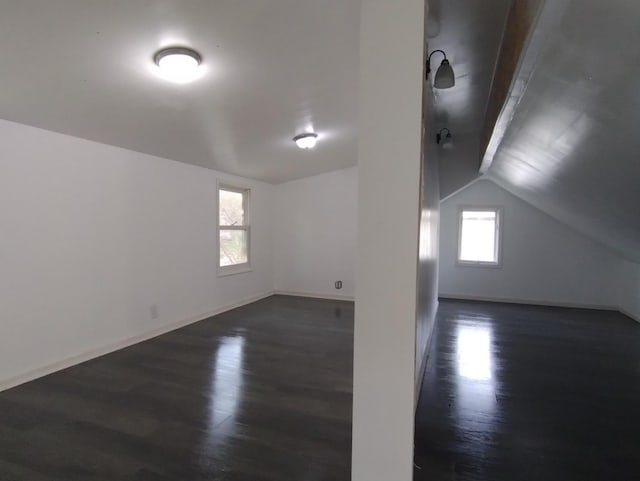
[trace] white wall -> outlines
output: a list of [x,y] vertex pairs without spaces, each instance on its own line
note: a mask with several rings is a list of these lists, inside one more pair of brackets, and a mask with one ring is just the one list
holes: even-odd
[[438,303],[438,262],[440,186],[439,173],[439,161],[441,157],[442,150],[434,141],[436,134],[436,125],[434,121],[433,110],[434,93],[430,88],[425,88],[424,101],[424,113],[426,120],[423,141],[423,152],[421,194],[421,207],[419,249],[418,291],[418,304],[416,326],[416,399],[419,395],[424,371],[427,361],[428,351],[435,322]]
[[[132,339],[145,337],[184,321],[195,320],[272,291],[272,186],[216,173],[210,170],[0,120],[0,313],[0,388],[23,381],[50,368],[67,364],[70,357],[97,354]],[[222,278],[216,276],[216,179],[252,188],[252,218],[253,272]],[[157,305],[159,319],[150,319],[151,305]]]
[[619,267],[619,272],[616,286],[617,304],[620,310],[640,323],[640,264],[625,260],[621,260]]
[[[441,203],[440,280],[440,296],[529,302],[553,305],[596,307],[617,307],[616,293],[616,280],[620,258],[605,247],[587,238],[519,199],[488,180],[480,180]],[[458,209],[460,205],[501,206],[503,210],[502,265],[498,268],[456,266],[458,240]]]
[[358,156],[358,246],[356,265],[356,290],[354,352],[354,387],[352,473],[352,481],[410,481],[413,473],[413,450],[417,285],[418,229],[420,212],[419,191],[421,153],[425,2],[421,0],[368,0],[361,3]]
[[[280,184],[275,187],[275,290],[282,293],[353,299],[354,294],[355,258],[357,223],[357,167],[337,171]],[[337,280],[343,281],[343,288],[338,291],[333,285]]]

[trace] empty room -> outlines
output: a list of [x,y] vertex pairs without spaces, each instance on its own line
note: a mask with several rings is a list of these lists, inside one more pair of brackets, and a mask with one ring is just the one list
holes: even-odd
[[640,474],[640,150],[635,131],[639,119],[640,6],[633,0],[427,0],[268,0],[264,1],[200,0],[0,0],[0,481],[391,480],[633,480]]
[[[436,72],[430,101],[432,126],[426,155],[438,157],[439,203],[439,231],[437,250],[439,306],[419,390],[415,429],[415,480],[574,480],[637,479],[640,472],[640,388],[640,167],[637,134],[639,88],[630,79],[638,72],[640,9],[636,2],[550,1],[430,1],[427,35],[432,70]],[[455,74],[455,85],[438,88],[438,67],[446,55]]]

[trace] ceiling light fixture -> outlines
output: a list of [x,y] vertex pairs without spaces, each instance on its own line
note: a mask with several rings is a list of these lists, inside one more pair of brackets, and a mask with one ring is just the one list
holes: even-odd
[[430,64],[432,55],[438,52],[443,54],[444,58],[436,72],[434,80],[434,87],[440,89],[447,89],[453,87],[455,84],[455,74],[446,56],[446,53],[442,50],[435,50],[428,56],[426,68],[426,75],[428,76],[431,71]]
[[293,139],[297,146],[301,149],[305,149],[305,150],[314,148],[317,142],[318,134],[311,132],[306,132],[308,133],[303,133],[295,136]]
[[[436,142],[439,146],[441,143],[443,148],[448,147],[452,145],[452,135],[449,129],[447,128],[442,128],[436,135]],[[446,130],[446,135],[445,133]]]
[[174,47],[161,50],[155,54],[154,61],[157,66],[162,77],[174,83],[188,83],[198,78],[200,71],[200,65],[202,61],[200,54],[191,49],[183,47]]

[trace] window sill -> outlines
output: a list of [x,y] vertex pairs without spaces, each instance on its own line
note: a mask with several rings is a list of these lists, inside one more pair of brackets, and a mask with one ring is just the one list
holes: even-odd
[[224,277],[251,272],[253,270],[249,264],[242,264],[240,265],[232,266],[218,267],[217,277]]
[[502,267],[501,263],[483,262],[465,261],[461,261],[456,261],[456,266],[461,267],[474,267],[489,268],[498,269]]

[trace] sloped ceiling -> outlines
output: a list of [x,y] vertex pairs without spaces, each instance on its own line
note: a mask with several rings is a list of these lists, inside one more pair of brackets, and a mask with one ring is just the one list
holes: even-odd
[[543,7],[543,16],[556,17],[556,21],[540,28],[547,28],[535,50],[526,52],[528,63],[535,56],[532,70],[527,74],[526,85],[505,131],[487,175],[509,191],[551,215],[617,251],[629,259],[640,262],[640,94],[640,3],[636,0],[570,0],[559,2],[548,0]]
[[[430,0],[427,25],[428,49],[431,53],[437,49],[444,50],[454,69],[457,83],[454,88],[443,90],[433,89],[436,126],[436,130],[446,127],[452,131],[454,143],[453,148],[440,150],[440,195],[442,199],[478,176],[481,138],[488,98],[506,19],[511,0],[492,0],[488,2],[464,0]],[[432,58],[432,71],[435,72],[443,57],[437,52]]]
[[[4,0],[0,4],[0,118],[210,168],[272,182],[279,182],[355,165],[357,160],[356,131],[360,1],[356,0],[272,0],[268,1],[210,0]],[[205,76],[188,85],[172,85],[154,75],[153,55],[160,47],[189,46],[202,54]],[[291,137],[311,127],[321,136],[317,149],[309,152],[297,149]]]

